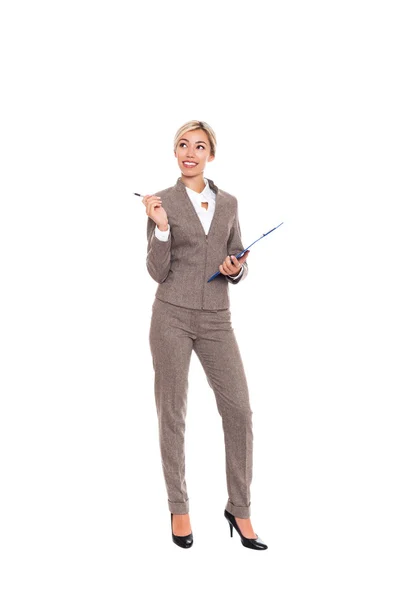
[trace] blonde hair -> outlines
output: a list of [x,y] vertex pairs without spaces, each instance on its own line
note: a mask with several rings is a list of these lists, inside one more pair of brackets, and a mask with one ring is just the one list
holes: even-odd
[[174,152],[176,150],[179,140],[182,136],[186,132],[198,129],[202,130],[207,134],[211,148],[210,153],[213,156],[215,156],[216,150],[216,137],[215,133],[211,127],[206,122],[202,121],[195,120],[191,120],[182,125],[179,129],[175,135],[174,140]]

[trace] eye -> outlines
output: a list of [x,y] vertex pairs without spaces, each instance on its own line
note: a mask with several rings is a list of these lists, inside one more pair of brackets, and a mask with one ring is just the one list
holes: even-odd
[[[181,147],[186,146],[186,143],[184,142],[182,142],[178,145]],[[200,144],[200,145],[197,146],[197,148],[200,148],[205,149],[205,147],[204,146]]]

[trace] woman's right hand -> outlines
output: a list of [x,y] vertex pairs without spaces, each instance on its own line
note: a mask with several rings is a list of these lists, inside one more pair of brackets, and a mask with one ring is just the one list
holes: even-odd
[[160,197],[153,195],[145,195],[142,200],[142,201],[146,208],[146,213],[156,224],[160,230],[167,230],[168,224],[168,218],[167,214],[165,210],[162,206],[162,201]]

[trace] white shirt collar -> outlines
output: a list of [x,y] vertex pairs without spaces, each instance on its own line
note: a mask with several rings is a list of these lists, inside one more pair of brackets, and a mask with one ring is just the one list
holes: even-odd
[[208,179],[204,178],[206,183],[205,188],[199,193],[185,186],[188,194],[192,199],[196,200],[201,203],[202,202],[211,202],[215,200],[215,192],[210,188],[209,184]]

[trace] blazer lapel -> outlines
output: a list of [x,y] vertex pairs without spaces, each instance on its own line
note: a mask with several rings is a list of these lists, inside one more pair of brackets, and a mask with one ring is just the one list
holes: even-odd
[[220,205],[221,199],[218,187],[214,183],[213,181],[207,178],[209,183],[210,188],[214,191],[216,195],[215,200],[215,208],[213,217],[210,226],[208,234],[206,235],[201,221],[186,190],[186,187],[181,178],[179,177],[177,180],[175,187],[182,195],[183,200],[187,206],[188,203],[190,206],[189,210],[191,211],[195,218],[197,223],[201,230],[201,232],[206,239],[208,238],[219,215],[220,209]]

